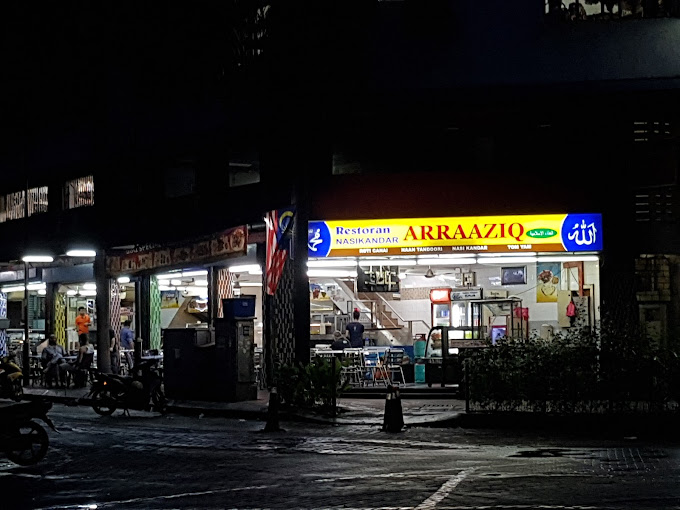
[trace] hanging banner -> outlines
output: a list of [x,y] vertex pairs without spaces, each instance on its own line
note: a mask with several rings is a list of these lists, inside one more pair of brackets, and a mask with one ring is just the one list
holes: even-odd
[[308,252],[310,257],[335,257],[365,255],[403,255],[508,252],[519,253],[529,251],[558,252],[602,251],[602,218],[600,214],[549,214],[543,215],[490,216],[438,218],[329,221],[310,221],[308,227]]
[[149,249],[143,251],[133,250],[119,254],[113,253],[107,255],[107,271],[109,276],[130,275],[138,272],[169,267],[205,263],[222,258],[245,255],[247,250],[247,226],[239,226],[220,233],[212,237],[190,241],[186,243]]

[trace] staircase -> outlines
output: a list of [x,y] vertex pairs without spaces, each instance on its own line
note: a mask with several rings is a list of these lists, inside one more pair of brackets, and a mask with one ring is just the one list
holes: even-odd
[[404,325],[400,323],[393,310],[388,309],[384,301],[377,293],[371,292],[358,293],[359,300],[366,301],[371,301],[376,303],[377,321],[382,327],[379,329],[400,329],[404,328]]

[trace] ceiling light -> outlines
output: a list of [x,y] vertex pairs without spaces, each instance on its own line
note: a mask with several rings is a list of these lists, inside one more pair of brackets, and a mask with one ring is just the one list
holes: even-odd
[[261,287],[262,285],[262,283],[254,282],[241,282],[240,285],[242,287]]
[[130,277],[126,276],[122,276],[117,278],[117,282],[123,284],[129,283],[130,281]]
[[46,295],[46,289],[39,289],[38,292],[39,295]]
[[171,286],[163,285],[159,285],[159,291],[171,291],[175,290],[175,288]]
[[475,258],[433,258],[429,259],[418,259],[417,264],[420,265],[430,266],[433,265],[466,265],[475,264],[476,260]]
[[208,270],[194,270],[192,271],[183,271],[181,274],[182,277],[203,276],[208,274]]
[[48,255],[27,255],[22,258],[23,263],[24,262],[28,262],[26,263],[35,262],[53,262],[53,257]]
[[206,280],[195,280],[194,283],[195,286],[199,286],[206,287],[208,286],[208,281]]
[[165,280],[175,278],[182,275],[181,274],[180,272],[175,272],[177,273],[172,273],[156,275],[157,280]]
[[80,296],[96,296],[96,290],[81,290],[79,293]]
[[538,256],[538,262],[590,262],[599,261],[599,257],[595,255],[587,255],[581,256],[576,255],[572,256]]
[[182,280],[176,279],[171,279],[170,282],[170,284],[174,286],[181,285],[182,285]]
[[78,249],[74,250],[70,250],[66,252],[66,255],[70,257],[95,257],[96,255],[96,251],[92,250],[82,249]]
[[535,257],[494,257],[480,258],[476,260],[480,264],[505,264],[522,263],[526,263],[537,262],[538,258],[534,256]]
[[519,252],[513,251],[515,252],[501,253],[481,253],[476,256],[483,257],[507,257],[530,256],[537,256],[536,252]]
[[70,290],[67,290],[66,294],[70,296],[75,296],[77,293],[77,291],[72,289],[68,289]]
[[228,271],[232,273],[238,273],[254,271],[261,271],[261,269],[260,265],[256,264],[252,264],[248,265],[238,265],[232,266],[228,268]]
[[82,285],[82,288],[86,290],[96,290],[96,284],[94,283],[86,283]]
[[24,291],[24,286],[22,285],[13,285],[9,286],[4,286],[1,288],[2,292],[15,292]]
[[478,256],[475,254],[456,253],[454,254],[441,254],[436,258],[468,258]]
[[35,290],[46,289],[46,284],[42,282],[37,282],[33,283],[29,283],[27,287],[28,290]]
[[357,271],[344,270],[324,269],[311,269],[307,271],[308,277],[336,277],[340,278],[345,277],[357,277]]
[[308,267],[330,267],[349,268],[356,267],[357,263],[356,261],[348,260],[320,259],[315,260],[310,260],[306,263]]

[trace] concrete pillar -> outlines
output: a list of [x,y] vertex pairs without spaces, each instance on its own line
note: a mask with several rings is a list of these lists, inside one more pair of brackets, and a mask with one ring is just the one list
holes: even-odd
[[97,316],[96,324],[97,352],[97,366],[98,370],[104,373],[111,373],[110,344],[109,332],[110,326],[110,282],[106,270],[106,257],[103,249],[98,249],[94,264],[94,272],[97,291],[95,303]]
[[294,226],[293,251],[294,259],[286,262],[292,264],[294,282],[293,291],[294,313],[295,348],[295,358],[297,362],[308,363],[310,358],[310,312],[309,283],[307,273],[307,264],[308,254],[307,245],[308,239],[309,205],[309,184],[303,181],[298,183],[295,189],[293,201],[296,208],[296,222]]
[[135,333],[136,338],[142,338],[143,342],[142,349],[149,349],[151,333],[151,327],[150,312],[151,306],[150,302],[151,280],[151,276],[147,275],[141,275],[136,283],[136,312],[137,318],[136,325],[137,329]]

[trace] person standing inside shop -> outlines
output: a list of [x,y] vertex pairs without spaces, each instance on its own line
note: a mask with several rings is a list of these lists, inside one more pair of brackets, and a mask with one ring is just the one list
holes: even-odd
[[349,340],[352,348],[362,348],[364,345],[363,335],[364,333],[364,325],[359,322],[360,315],[360,311],[355,307],[353,314],[353,321],[347,324],[346,329],[348,333]]
[[80,345],[84,345],[88,340],[89,332],[89,328],[91,324],[90,317],[86,313],[84,307],[78,307],[78,315],[75,320],[76,328],[78,333]]
[[109,328],[110,350],[111,366],[111,370],[113,374],[119,374],[120,360],[119,347],[115,332],[113,328]]

